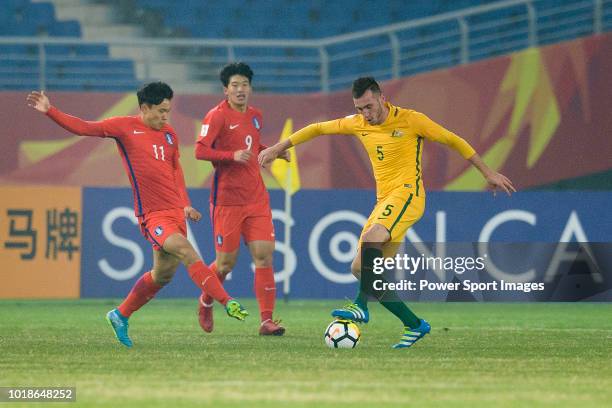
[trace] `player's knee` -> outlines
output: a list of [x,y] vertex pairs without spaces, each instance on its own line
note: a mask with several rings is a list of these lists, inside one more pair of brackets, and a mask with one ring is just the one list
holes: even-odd
[[191,246],[184,246],[177,249],[173,255],[179,258],[182,263],[186,265],[190,265],[200,260],[199,256]]
[[373,242],[374,236],[374,234],[369,230],[363,234],[361,238],[362,242],[362,244],[365,242]]
[[351,271],[354,276],[358,279],[360,278],[361,272],[361,264],[356,259],[351,265]]
[[272,267],[273,263],[273,258],[271,254],[264,254],[266,255],[255,256],[253,257],[253,261],[255,265],[256,268],[267,268]]
[[169,271],[171,270],[153,270],[152,273],[153,281],[157,284],[161,286],[164,286],[168,284],[172,279],[174,275],[175,270]]
[[383,236],[379,231],[375,230],[375,231],[371,230],[367,232],[362,236],[362,242],[366,243],[370,243],[383,242]]
[[161,286],[164,286],[168,284],[172,280],[172,276],[161,276],[154,282]]
[[390,239],[390,235],[388,231],[383,225],[375,224],[363,234],[362,238],[362,242],[369,243],[381,243],[381,244],[386,242]]

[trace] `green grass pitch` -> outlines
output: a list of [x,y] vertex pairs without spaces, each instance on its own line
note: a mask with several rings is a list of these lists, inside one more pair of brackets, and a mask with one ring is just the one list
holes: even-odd
[[[110,300],[40,301],[0,301],[0,386],[77,386],[77,403],[53,403],[53,406],[103,407],[343,407],[467,406],[471,407],[538,406],[607,406],[612,399],[612,304],[574,304],[419,303],[413,305],[416,312],[431,323],[433,332],[410,349],[398,351],[389,348],[401,335],[401,324],[377,304],[371,307],[371,323],[362,327],[361,343],[355,350],[333,350],[325,347],[322,335],[331,318],[328,312],[340,302],[304,301],[278,302],[277,313],[287,328],[286,337],[258,337],[257,305],[253,300],[245,302],[252,314],[246,323],[227,318],[217,306],[215,333],[205,335],[198,326],[194,300],[161,300],[153,301],[132,317],[130,331],[135,347],[129,350],[118,344],[103,316],[117,303]],[[16,404],[0,403],[0,407],[49,406],[44,404]]]

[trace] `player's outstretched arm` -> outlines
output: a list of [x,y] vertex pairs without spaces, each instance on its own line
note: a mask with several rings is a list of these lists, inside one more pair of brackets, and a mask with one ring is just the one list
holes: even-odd
[[411,117],[415,126],[419,129],[419,133],[430,140],[447,145],[456,151],[469,161],[479,170],[487,182],[488,188],[493,190],[495,196],[497,189],[505,191],[509,195],[516,191],[510,179],[505,176],[490,169],[467,141],[433,121],[425,115],[418,112],[414,112]]
[[48,116],[59,125],[70,132],[77,135],[105,137],[103,122],[95,122],[85,121],[79,118],[64,113],[51,105],[48,96],[42,91],[33,91],[26,98],[27,104],[34,109]]
[[289,148],[308,141],[321,135],[346,134],[352,134],[351,127],[344,124],[343,119],[338,119],[329,121],[314,123],[303,128],[294,133],[288,138],[260,152],[258,159],[259,164],[264,168],[274,160],[280,157],[286,159],[285,151]]
[[511,180],[502,174],[494,171],[488,167],[477,153],[476,153],[468,159],[481,173],[487,182],[488,188],[492,190],[494,195],[496,194],[497,190],[501,190],[506,192],[510,196],[512,192],[516,192],[516,190],[511,181]]

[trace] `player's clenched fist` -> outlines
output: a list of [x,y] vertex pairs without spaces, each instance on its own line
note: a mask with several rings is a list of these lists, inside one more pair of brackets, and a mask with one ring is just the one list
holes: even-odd
[[29,106],[45,114],[50,108],[50,103],[48,97],[44,93],[44,91],[39,92],[37,91],[32,91],[26,98],[28,106]]
[[200,221],[202,217],[201,213],[197,210],[190,206],[188,206],[184,208],[184,210],[185,218],[196,222]]
[[249,150],[239,150],[234,152],[234,161],[241,163],[247,163],[250,159],[252,156],[252,152]]

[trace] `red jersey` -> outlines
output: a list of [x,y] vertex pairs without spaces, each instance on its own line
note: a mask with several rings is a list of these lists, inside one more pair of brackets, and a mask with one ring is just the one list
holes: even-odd
[[150,212],[175,208],[183,208],[189,205],[189,201],[186,191],[182,169],[179,160],[179,141],[174,130],[168,124],[159,130],[148,127],[139,116],[112,117],[101,121],[90,122],[64,113],[52,106],[47,113],[50,118],[70,132],[79,135],[88,136],[107,137],[115,139],[125,169],[132,186],[134,198],[134,207],[136,216],[141,216]]
[[[256,203],[269,203],[269,197],[262,178],[257,158],[259,151],[266,147],[260,143],[260,131],[262,127],[262,116],[259,110],[249,106],[245,112],[240,112],[231,108],[225,100],[207,113],[202,123],[201,133],[196,145],[196,158],[202,160],[210,160],[215,168],[214,178],[211,188],[210,202],[214,205],[244,205]],[[233,161],[234,151],[250,149],[254,153],[248,163],[240,163]]]

